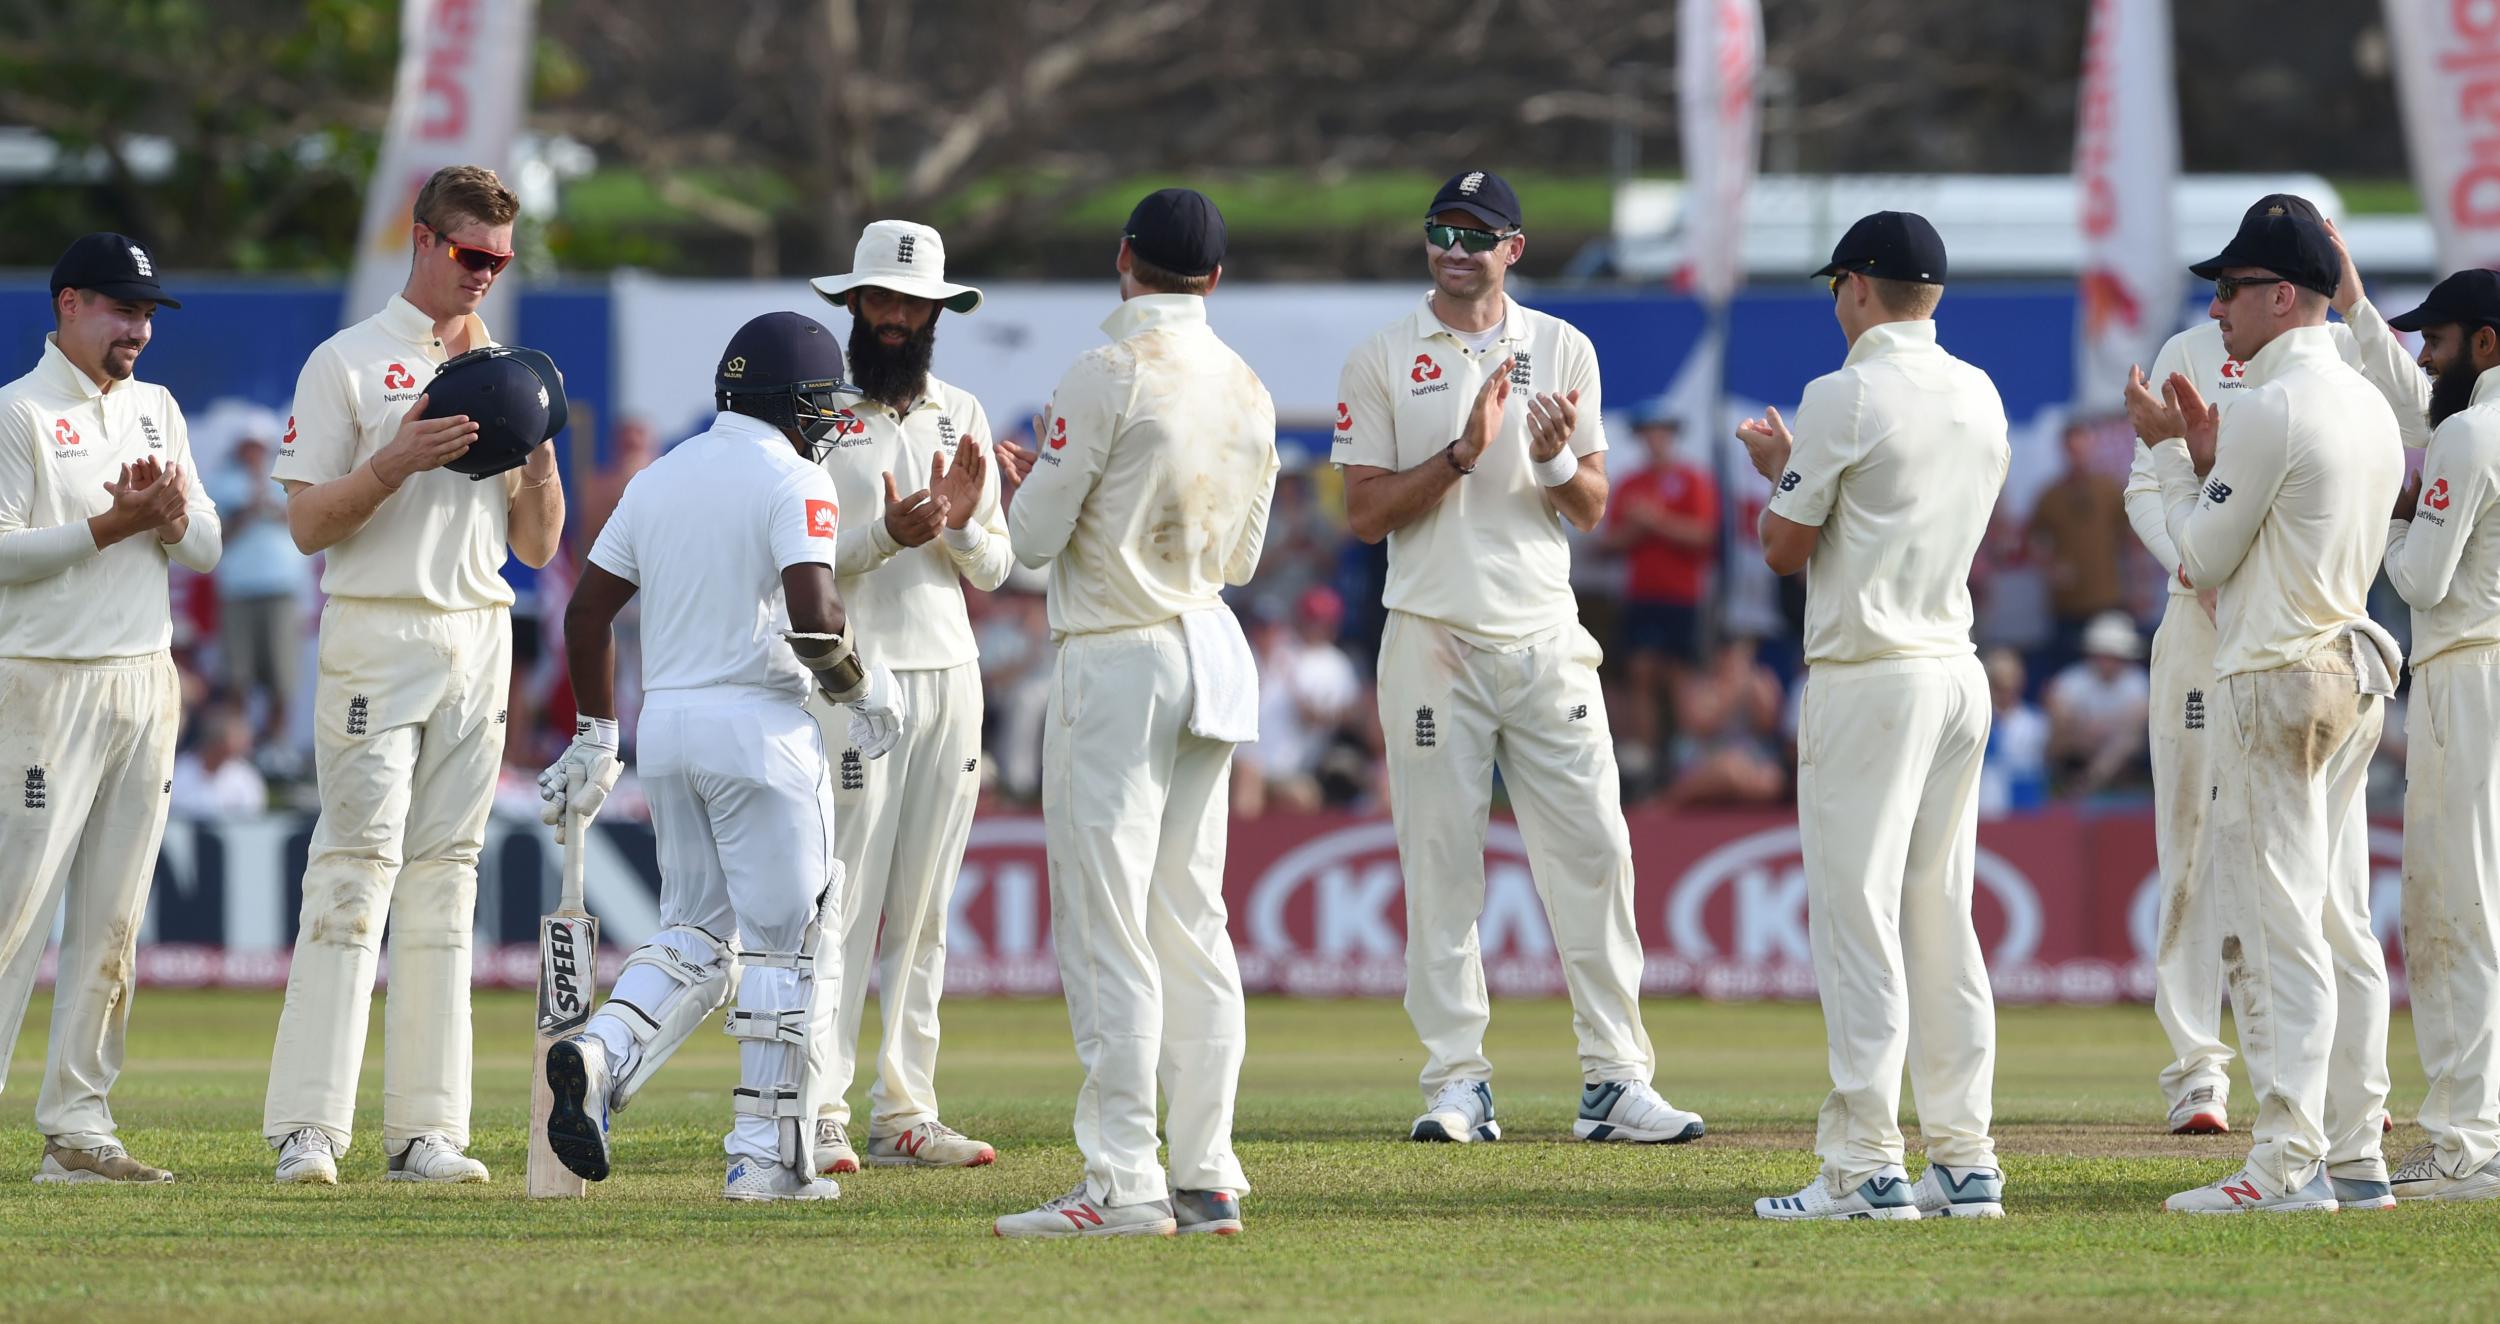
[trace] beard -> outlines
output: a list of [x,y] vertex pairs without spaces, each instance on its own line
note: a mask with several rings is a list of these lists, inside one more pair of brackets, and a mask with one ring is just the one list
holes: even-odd
[[[898,345],[888,345],[881,336],[881,328],[870,324],[864,316],[854,315],[848,346],[850,376],[865,397],[900,412],[923,395],[933,357],[937,312],[933,312],[929,321]],[[887,324],[887,328],[900,330],[899,324]]]
[[2469,358],[2461,353],[2456,361],[2434,376],[2428,408],[2428,421],[2434,429],[2469,406],[2479,374],[2473,369]]

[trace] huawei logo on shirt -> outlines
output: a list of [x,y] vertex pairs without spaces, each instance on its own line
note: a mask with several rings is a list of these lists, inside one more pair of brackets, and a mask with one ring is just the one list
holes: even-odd
[[809,537],[835,539],[838,526],[838,508],[834,501],[810,499],[805,503]]

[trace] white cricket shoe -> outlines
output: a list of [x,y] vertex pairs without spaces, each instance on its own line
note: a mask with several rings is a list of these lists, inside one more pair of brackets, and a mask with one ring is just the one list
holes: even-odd
[[836,1182],[824,1176],[807,1177],[790,1168],[745,1157],[730,1160],[725,1182],[724,1198],[734,1201],[757,1202],[790,1200],[803,1201],[828,1201],[839,1198],[840,1188]]
[[820,1175],[857,1173],[861,1166],[860,1156],[849,1141],[846,1128],[842,1122],[830,1117],[818,1117],[812,1145]]
[[588,1181],[603,1181],[611,1171],[609,1096],[611,1084],[604,1043],[588,1035],[574,1035],[551,1044],[542,1067],[552,1097],[545,1131],[549,1150],[568,1171]]
[[1413,1121],[1409,1139],[1416,1141],[1464,1143],[1500,1140],[1502,1131],[1494,1117],[1494,1105],[1488,1083],[1480,1080],[1458,1080],[1446,1084],[1433,1098],[1426,1112]]
[[91,1149],[66,1147],[47,1139],[44,1157],[33,1180],[36,1184],[122,1184],[137,1185],[170,1183],[175,1179],[172,1173],[133,1159],[120,1144],[108,1142]]
[[938,1121],[930,1120],[889,1136],[871,1135],[866,1160],[869,1164],[883,1166],[974,1167],[992,1164],[997,1156],[991,1145],[967,1137]]
[[1701,1138],[1707,1131],[1701,1115],[1675,1108],[1648,1083],[1634,1080],[1585,1084],[1574,1126],[1574,1136],[1585,1141],[1678,1144]]
[[1092,1199],[1084,1181],[1069,1192],[1026,1212],[1001,1217],[994,1222],[993,1235],[1003,1238],[1054,1238],[1176,1235],[1177,1224],[1168,1200],[1153,1200],[1124,1205],[1103,1204]]
[[1237,1236],[1243,1231],[1240,1202],[1231,1192],[1215,1190],[1173,1190],[1171,1197],[1177,1235],[1209,1234],[1219,1236]]
[[2170,1133],[2176,1135],[2220,1134],[2229,1132],[2226,1100],[2222,1091],[2213,1086],[2202,1086],[2185,1093],[2170,1109],[2167,1122]]
[[2458,1177],[2449,1177],[2438,1165],[2436,1145],[2425,1144],[2406,1156],[2391,1177],[2392,1194],[2400,1201],[2479,1202],[2500,1199],[2500,1157],[2475,1171]]
[[492,1178],[485,1164],[466,1155],[442,1135],[429,1134],[416,1137],[398,1152],[389,1155],[385,1181],[439,1184],[486,1183]]
[[1894,1165],[1885,1167],[1844,1195],[1832,1196],[1827,1182],[1819,1177],[1794,1196],[1763,1197],[1755,1202],[1756,1217],[1778,1221],[1844,1220],[1915,1220],[1922,1217],[1904,1167]]
[[2003,1177],[2000,1169],[1974,1166],[1954,1167],[1931,1162],[1912,1191],[1912,1199],[1922,1217],[2003,1218]]
[[2389,1181],[2382,1178],[2337,1176],[2330,1173],[2329,1184],[2341,1212],[2395,1209],[2398,1203]]
[[2165,1201],[2164,1210],[2175,1213],[2221,1215],[2255,1212],[2284,1213],[2309,1212],[2336,1212],[2339,1206],[2331,1183],[2322,1167],[2300,1190],[2279,1194],[2268,1190],[2245,1167],[2232,1176],[2210,1185],[2174,1194]]
[[290,1134],[280,1144],[274,1179],[277,1184],[304,1184],[337,1185],[338,1175],[333,1144],[326,1132],[316,1127],[304,1127]]

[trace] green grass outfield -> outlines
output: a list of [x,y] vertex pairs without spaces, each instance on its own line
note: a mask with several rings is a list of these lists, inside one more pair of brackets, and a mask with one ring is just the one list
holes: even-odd
[[[1556,1318],[2206,1318],[2385,1321],[2500,1317],[2500,1206],[2406,1206],[2389,1213],[2189,1219],[2160,1214],[2162,1196],[2231,1171],[2245,1138],[2161,1135],[2151,1081],[2163,1054],[2147,1008],[2004,1011],[1996,1109],[2012,1216],[2004,1221],[1766,1225],[1750,1217],[1751,1199],[1803,1185],[1824,1056],[1813,1007],[1659,1002],[1647,1010],[1669,1096],[1709,1116],[1711,1136],[1684,1148],[1595,1146],[1569,1140],[1577,1072],[1564,1004],[1501,1004],[1492,1043],[1505,1142],[1461,1147],[1405,1144],[1418,1053],[1395,1003],[1255,1001],[1237,1137],[1253,1183],[1243,1238],[1028,1244],[993,1240],[988,1220],[1066,1190],[1078,1169],[1067,1126],[1076,1078],[1063,1008],[1052,1002],[950,1003],[941,1083],[950,1121],[1000,1147],[988,1170],[862,1172],[830,1206],[739,1206],[718,1199],[733,1052],[718,1032],[699,1033],[621,1123],[615,1176],[581,1202],[528,1202],[520,1194],[529,1010],[519,994],[479,996],[478,1154],[496,1170],[489,1188],[417,1189],[379,1181],[379,1050],[368,1055],[358,1141],[338,1189],[276,1189],[258,1127],[275,994],[143,992],[116,1109],[133,1149],[181,1175],[170,1189],[43,1188],[28,1183],[41,1143],[29,1125],[49,1004],[36,1000],[0,1108],[0,1317],[72,1319],[428,1319],[799,1321],[832,1318]],[[2393,1037],[2400,1117],[2422,1094],[2406,1022]],[[2391,1156],[2421,1138],[2399,1125]]]

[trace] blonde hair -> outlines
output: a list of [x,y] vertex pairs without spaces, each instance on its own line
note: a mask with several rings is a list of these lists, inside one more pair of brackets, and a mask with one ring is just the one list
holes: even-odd
[[518,199],[491,169],[472,165],[454,165],[435,171],[418,193],[412,209],[413,220],[445,235],[469,220],[496,227],[511,223],[518,212]]
[[1940,302],[1943,286],[1937,283],[1917,282],[1869,276],[1879,302],[1890,315],[1906,318],[1924,318],[1932,316]]

